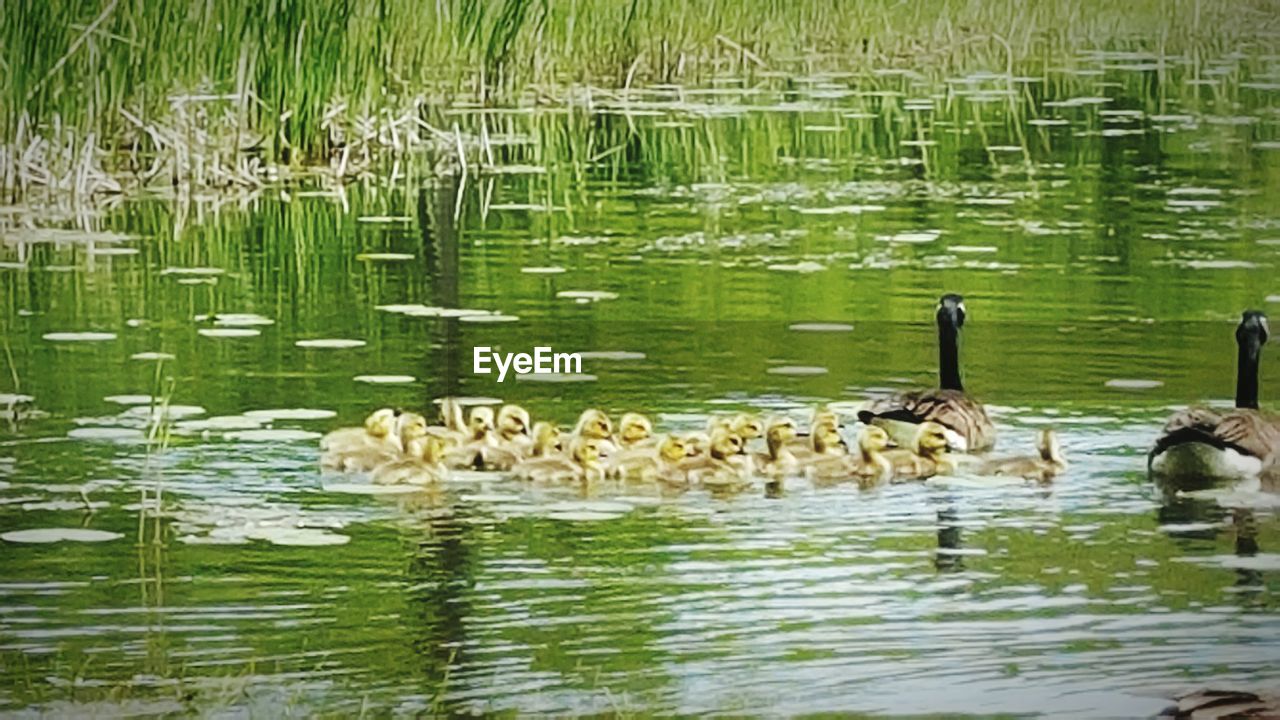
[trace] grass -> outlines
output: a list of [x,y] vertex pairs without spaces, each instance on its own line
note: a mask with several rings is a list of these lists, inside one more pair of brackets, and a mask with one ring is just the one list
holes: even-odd
[[255,186],[307,165],[330,163],[340,176],[364,172],[379,155],[427,147],[446,155],[464,144],[442,113],[457,104],[555,104],[571,101],[583,84],[612,90],[660,83],[699,85],[719,76],[770,77],[833,69],[908,68],[937,79],[974,69],[1029,73],[1070,65],[1085,48],[1140,49],[1197,60],[1238,49],[1271,48],[1280,17],[1274,0],[1139,0],[1129,3],[1065,0],[1026,3],[979,0],[871,0],[843,3],[826,0],[691,0],[346,0],[318,3],[284,0],[206,2],[122,0],[15,0],[0,5],[0,139],[5,147],[0,183],[14,201],[25,199],[33,186],[84,197],[121,191],[124,172],[142,184],[166,182],[204,187]]

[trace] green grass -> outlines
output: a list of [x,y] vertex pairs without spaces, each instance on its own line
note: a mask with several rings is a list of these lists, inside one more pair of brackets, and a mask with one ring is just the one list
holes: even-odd
[[[715,76],[899,66],[939,77],[974,69],[1036,72],[1071,64],[1082,49],[1138,48],[1187,58],[1216,57],[1238,48],[1271,48],[1279,14],[1274,0],[1140,0],[1124,3],[1095,0],[1043,0],[1033,3],[988,0],[846,1],[825,0],[575,0],[345,0],[330,2],[223,0],[197,3],[175,0],[10,0],[0,6],[0,139],[23,150],[36,129],[65,154],[88,139],[108,154],[125,151],[141,157],[180,143],[197,154],[226,153],[260,158],[265,163],[304,164],[326,158],[355,133],[360,118],[433,117],[433,109],[459,100],[491,104],[562,100],[569,86],[585,83],[614,88],[664,82],[697,85]],[[161,139],[138,125],[167,127],[173,137]],[[222,96],[217,102],[182,100],[192,94]],[[65,161],[92,164],[102,158],[76,156]],[[236,180],[215,177],[204,184]]]

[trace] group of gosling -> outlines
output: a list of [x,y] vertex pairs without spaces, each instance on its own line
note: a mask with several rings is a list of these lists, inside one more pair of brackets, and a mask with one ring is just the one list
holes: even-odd
[[[940,387],[899,394],[867,403],[856,413],[862,426],[853,449],[845,443],[840,415],[824,407],[816,410],[802,435],[793,419],[781,417],[766,421],[750,414],[712,418],[704,432],[655,436],[651,421],[639,412],[622,415],[616,430],[606,413],[596,409],[586,410],[568,435],[550,421],[533,422],[521,406],[473,407],[467,418],[456,399],[443,399],[439,421],[433,425],[418,413],[380,409],[371,414],[363,427],[338,429],[321,439],[322,465],[335,470],[371,473],[374,483],[432,484],[444,478],[451,469],[483,469],[509,472],[520,478],[546,481],[641,480],[681,487],[744,488],[758,478],[776,482],[794,475],[826,480],[855,480],[864,485],[958,473],[1015,476],[1044,483],[1068,468],[1058,438],[1050,427],[1040,431],[1035,455],[991,458],[997,432],[982,403],[964,391],[960,374],[959,337],[968,312],[960,295],[946,294],[936,304]],[[1195,407],[1175,413],[1147,457],[1150,473],[1178,480],[1206,480],[1280,476],[1280,419],[1258,410],[1258,368],[1262,348],[1270,337],[1267,319],[1260,311],[1245,311],[1235,333],[1239,351],[1235,407],[1226,411]]]

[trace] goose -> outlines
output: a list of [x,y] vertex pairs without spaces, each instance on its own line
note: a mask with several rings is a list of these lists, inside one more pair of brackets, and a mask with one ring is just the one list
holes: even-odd
[[882,427],[865,426],[859,434],[857,446],[858,454],[831,454],[814,456],[806,470],[812,477],[822,480],[841,480],[855,478],[861,483],[871,485],[892,477],[894,466],[884,454],[889,444],[889,437]]
[[580,436],[571,439],[568,456],[560,454],[531,458],[520,463],[512,469],[512,474],[519,479],[538,482],[563,482],[570,481],[589,482],[603,477],[604,469],[600,462],[599,450],[602,440],[587,436]]
[[1058,436],[1052,428],[1042,428],[1037,437],[1037,456],[1029,456],[985,459],[977,468],[976,472],[981,475],[1013,476],[1041,482],[1046,482],[1065,471],[1068,464],[1063,454]]
[[1241,480],[1280,471],[1280,418],[1260,412],[1258,400],[1259,391],[1258,370],[1262,348],[1269,338],[1269,323],[1262,311],[1245,311],[1235,333],[1238,350],[1235,408],[1223,412],[1201,407],[1192,407],[1174,414],[1166,423],[1163,433],[1148,456],[1148,473],[1168,480]]
[[941,297],[936,308],[939,348],[939,368],[940,388],[902,393],[891,398],[872,402],[857,414],[864,424],[878,424],[885,428],[900,446],[909,446],[913,440],[916,425],[926,421],[936,422],[944,428],[950,448],[961,452],[976,452],[989,449],[995,445],[996,431],[982,404],[964,392],[959,363],[959,339],[966,317],[965,303],[960,295],[948,293]]
[[650,444],[650,439],[653,433],[653,427],[649,418],[642,414],[633,412],[628,412],[621,417],[618,427],[618,443],[623,450],[634,448]]
[[910,448],[898,448],[884,451],[882,455],[892,467],[894,477],[901,480],[924,479],[940,474],[948,474],[956,471],[956,463],[946,452],[950,442],[944,427],[937,422],[928,421],[918,424],[918,429]]
[[635,480],[651,482],[659,482],[666,485],[681,487],[688,484],[687,474],[680,466],[687,456],[687,447],[685,439],[675,435],[667,435],[654,446],[638,447],[620,451],[611,458],[607,475],[622,480]]
[[754,463],[760,474],[771,477],[789,475],[798,471],[800,466],[794,454],[787,445],[796,437],[796,424],[789,418],[780,418],[769,423],[765,432],[766,444],[766,451],[754,454]]
[[395,484],[409,484],[426,485],[438,482],[448,475],[442,459],[449,442],[445,437],[428,434],[409,441],[406,447],[405,457],[379,465],[372,473],[371,480],[374,484],[390,485]]

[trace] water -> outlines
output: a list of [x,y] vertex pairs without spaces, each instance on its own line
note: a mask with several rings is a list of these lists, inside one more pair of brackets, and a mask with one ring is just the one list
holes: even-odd
[[[1102,54],[1083,62],[1103,75],[1054,74],[1016,85],[980,78],[924,89],[912,78],[880,80],[871,96],[857,77],[727,83],[675,100],[660,89],[589,119],[580,113],[512,115],[500,160],[550,169],[452,183],[367,181],[338,194],[319,181],[235,203],[153,196],[123,201],[88,226],[132,235],[137,254],[89,254],[82,243],[4,245],[0,281],[12,390],[35,397],[0,439],[0,530],[77,526],[123,534],[107,543],[4,544],[0,610],[0,711],[254,714],[480,712],[957,713],[1111,717],[1150,714],[1181,688],[1276,684],[1280,524],[1267,497],[1177,498],[1149,484],[1144,455],[1170,408],[1197,401],[1228,402],[1233,392],[1232,325],[1245,307],[1276,308],[1280,215],[1272,201],[1280,164],[1271,59],[1230,56],[1202,68],[1126,69]],[[384,405],[423,408],[442,394],[500,397],[567,425],[583,407],[650,412],[661,430],[695,427],[715,412],[805,413],[817,401],[856,401],[883,391],[934,382],[933,302],[942,291],[964,292],[970,312],[962,354],[968,384],[998,418],[1001,450],[1029,449],[1038,426],[1057,426],[1072,468],[1051,486],[914,483],[869,491],[795,481],[780,495],[660,495],[649,488],[532,489],[494,474],[464,474],[438,493],[378,497],[332,491],[343,479],[319,474],[314,436]],[[471,374],[471,348],[485,344],[511,353],[542,345],[589,352],[582,382],[497,381]],[[177,427],[166,451],[146,454],[147,412],[103,398],[170,393]],[[396,303],[491,310],[519,318],[502,324],[379,311]],[[282,408],[333,411],[265,422],[246,422],[245,411]],[[264,428],[299,430],[297,440],[250,442],[226,434]],[[218,337],[210,313],[241,313],[245,337]],[[591,166],[557,160],[586,138],[601,157]],[[1280,374],[1280,352],[1263,356],[1263,395]],[[44,339],[65,331],[114,333],[96,343]],[[403,385],[355,382],[358,375],[412,375]],[[361,340],[354,348],[297,347],[313,339]],[[403,253],[411,259],[357,259],[363,253]],[[162,365],[134,354],[172,353]],[[563,520],[585,510],[606,520]]]

